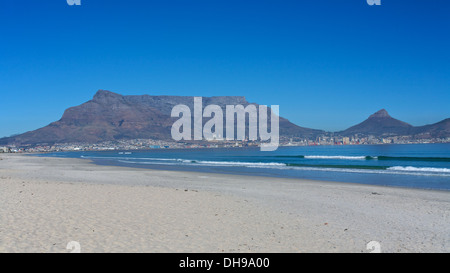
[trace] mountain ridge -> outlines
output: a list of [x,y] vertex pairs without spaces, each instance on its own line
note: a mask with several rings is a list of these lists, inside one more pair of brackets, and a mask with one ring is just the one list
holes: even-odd
[[[174,121],[179,118],[170,118],[171,111],[174,106],[180,104],[187,105],[192,111],[194,103],[193,96],[179,96],[123,95],[109,91],[100,89],[95,94],[92,99],[77,106],[67,108],[60,119],[41,128],[10,137],[0,138],[0,144],[45,144],[79,142],[94,143],[127,139],[148,139],[171,140],[171,127]],[[425,138],[435,138],[450,137],[450,118],[436,123],[422,126],[415,126],[391,117],[386,109],[381,109],[362,122],[345,130],[334,133],[316,129],[312,129],[299,126],[282,117],[279,118],[280,132],[280,137],[303,139],[314,139],[321,135],[350,136],[355,135],[383,137],[408,135]],[[246,106],[252,104],[258,107],[258,104],[248,102],[244,96],[215,96],[213,97],[202,97],[203,106],[215,104],[225,110],[225,105],[241,105]]]
[[383,109],[369,116],[369,118],[362,122],[343,131],[338,132],[338,134],[346,136],[357,134],[370,135],[378,136],[387,135],[407,135],[411,133],[414,126],[407,123],[394,118],[390,116],[388,112],[384,109]]
[[[98,90],[91,100],[76,106],[66,109],[60,119],[44,127],[15,136],[0,139],[0,144],[9,144],[13,143],[24,144],[85,142],[90,143],[126,139],[137,139],[142,138],[167,140],[171,138],[171,127],[176,118],[170,118],[171,111],[174,106],[180,104],[187,105],[192,111],[194,103],[193,96],[166,96],[132,95],[125,96],[106,90]],[[280,135],[286,135],[290,137],[312,137],[325,131],[306,128],[295,125],[285,118],[279,117]],[[254,103],[250,103],[242,96],[217,96],[213,97],[203,97],[203,106],[212,104],[216,104],[223,108],[227,105],[241,105],[246,106],[251,104],[259,105]]]

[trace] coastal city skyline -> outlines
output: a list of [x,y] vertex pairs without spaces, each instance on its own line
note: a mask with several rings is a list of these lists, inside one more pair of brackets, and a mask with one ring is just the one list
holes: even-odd
[[[90,150],[126,150],[164,148],[208,148],[266,146],[269,142],[272,150],[276,150],[278,146],[353,145],[386,144],[450,143],[450,118],[423,126],[414,126],[391,116],[387,110],[381,109],[361,122],[338,132],[331,132],[298,126],[281,116],[276,115],[267,120],[267,107],[248,102],[245,97],[235,96],[210,97],[123,95],[105,90],[98,90],[90,100],[77,106],[73,106],[65,110],[62,117],[46,126],[32,131],[6,138],[0,138],[0,143],[6,151],[17,152],[36,152]],[[216,109],[211,113],[207,114],[207,109]],[[266,113],[263,117],[261,109],[265,109]]]
[[379,6],[370,6],[363,0],[350,3],[333,1],[285,1],[281,4],[269,1],[246,2],[226,1],[174,1],[170,3],[139,1],[124,5],[122,1],[85,1],[79,6],[70,6],[64,1],[49,2],[22,0],[18,3],[7,1],[0,10],[1,36],[8,42],[0,44],[0,76],[3,104],[0,110],[0,138],[40,128],[60,117],[65,109],[89,99],[93,91],[102,88],[128,95],[134,94],[194,96],[245,96],[248,101],[269,105],[280,105],[280,114],[299,126],[330,131],[344,130],[364,117],[384,108],[389,110],[392,115],[415,126],[430,124],[450,117],[446,101],[450,101],[449,56],[450,38],[443,34],[450,23],[447,15],[450,10],[449,1],[388,1]]

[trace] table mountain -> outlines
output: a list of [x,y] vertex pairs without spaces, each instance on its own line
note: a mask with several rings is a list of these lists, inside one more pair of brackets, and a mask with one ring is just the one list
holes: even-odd
[[[73,143],[77,142],[90,143],[97,143],[105,141],[128,139],[148,139],[171,140],[171,128],[173,123],[177,118],[170,118],[171,110],[175,105],[182,104],[189,106],[193,116],[193,97],[185,96],[163,96],[135,95],[125,96],[105,90],[99,90],[91,100],[78,106],[68,108],[64,113],[61,119],[42,128],[12,137],[0,139],[0,143],[7,144],[34,144]],[[280,136],[309,138],[325,132],[306,128],[295,125],[284,118],[280,117]],[[203,107],[210,104],[216,104],[225,109],[225,105],[241,105],[246,106],[250,104],[244,97],[232,96],[224,96],[220,97],[203,97]]]

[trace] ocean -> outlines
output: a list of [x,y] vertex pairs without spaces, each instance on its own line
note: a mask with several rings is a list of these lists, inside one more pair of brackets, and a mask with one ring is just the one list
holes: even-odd
[[450,190],[450,143],[446,144],[373,145],[320,146],[280,147],[274,152],[264,152],[256,148],[206,149],[160,149],[124,151],[105,151],[93,152],[89,151],[49,153],[43,156],[91,159],[95,164],[169,170],[189,171],[290,178],[294,178],[354,183],[399,187],[444,190]]

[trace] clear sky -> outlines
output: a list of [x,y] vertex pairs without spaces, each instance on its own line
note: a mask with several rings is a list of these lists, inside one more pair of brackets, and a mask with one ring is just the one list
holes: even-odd
[[361,121],[382,108],[386,108],[392,116],[415,125],[434,123],[450,117],[450,0],[381,0],[381,6],[369,6],[365,0],[296,0],[292,1],[240,0],[81,0],[81,6],[68,6],[65,0],[1,0],[0,5],[0,137],[36,129],[60,119],[65,109],[89,101],[99,88],[127,95],[131,94],[206,96],[234,95],[245,96],[249,102],[280,106],[280,115],[301,126],[332,131],[342,130]]

